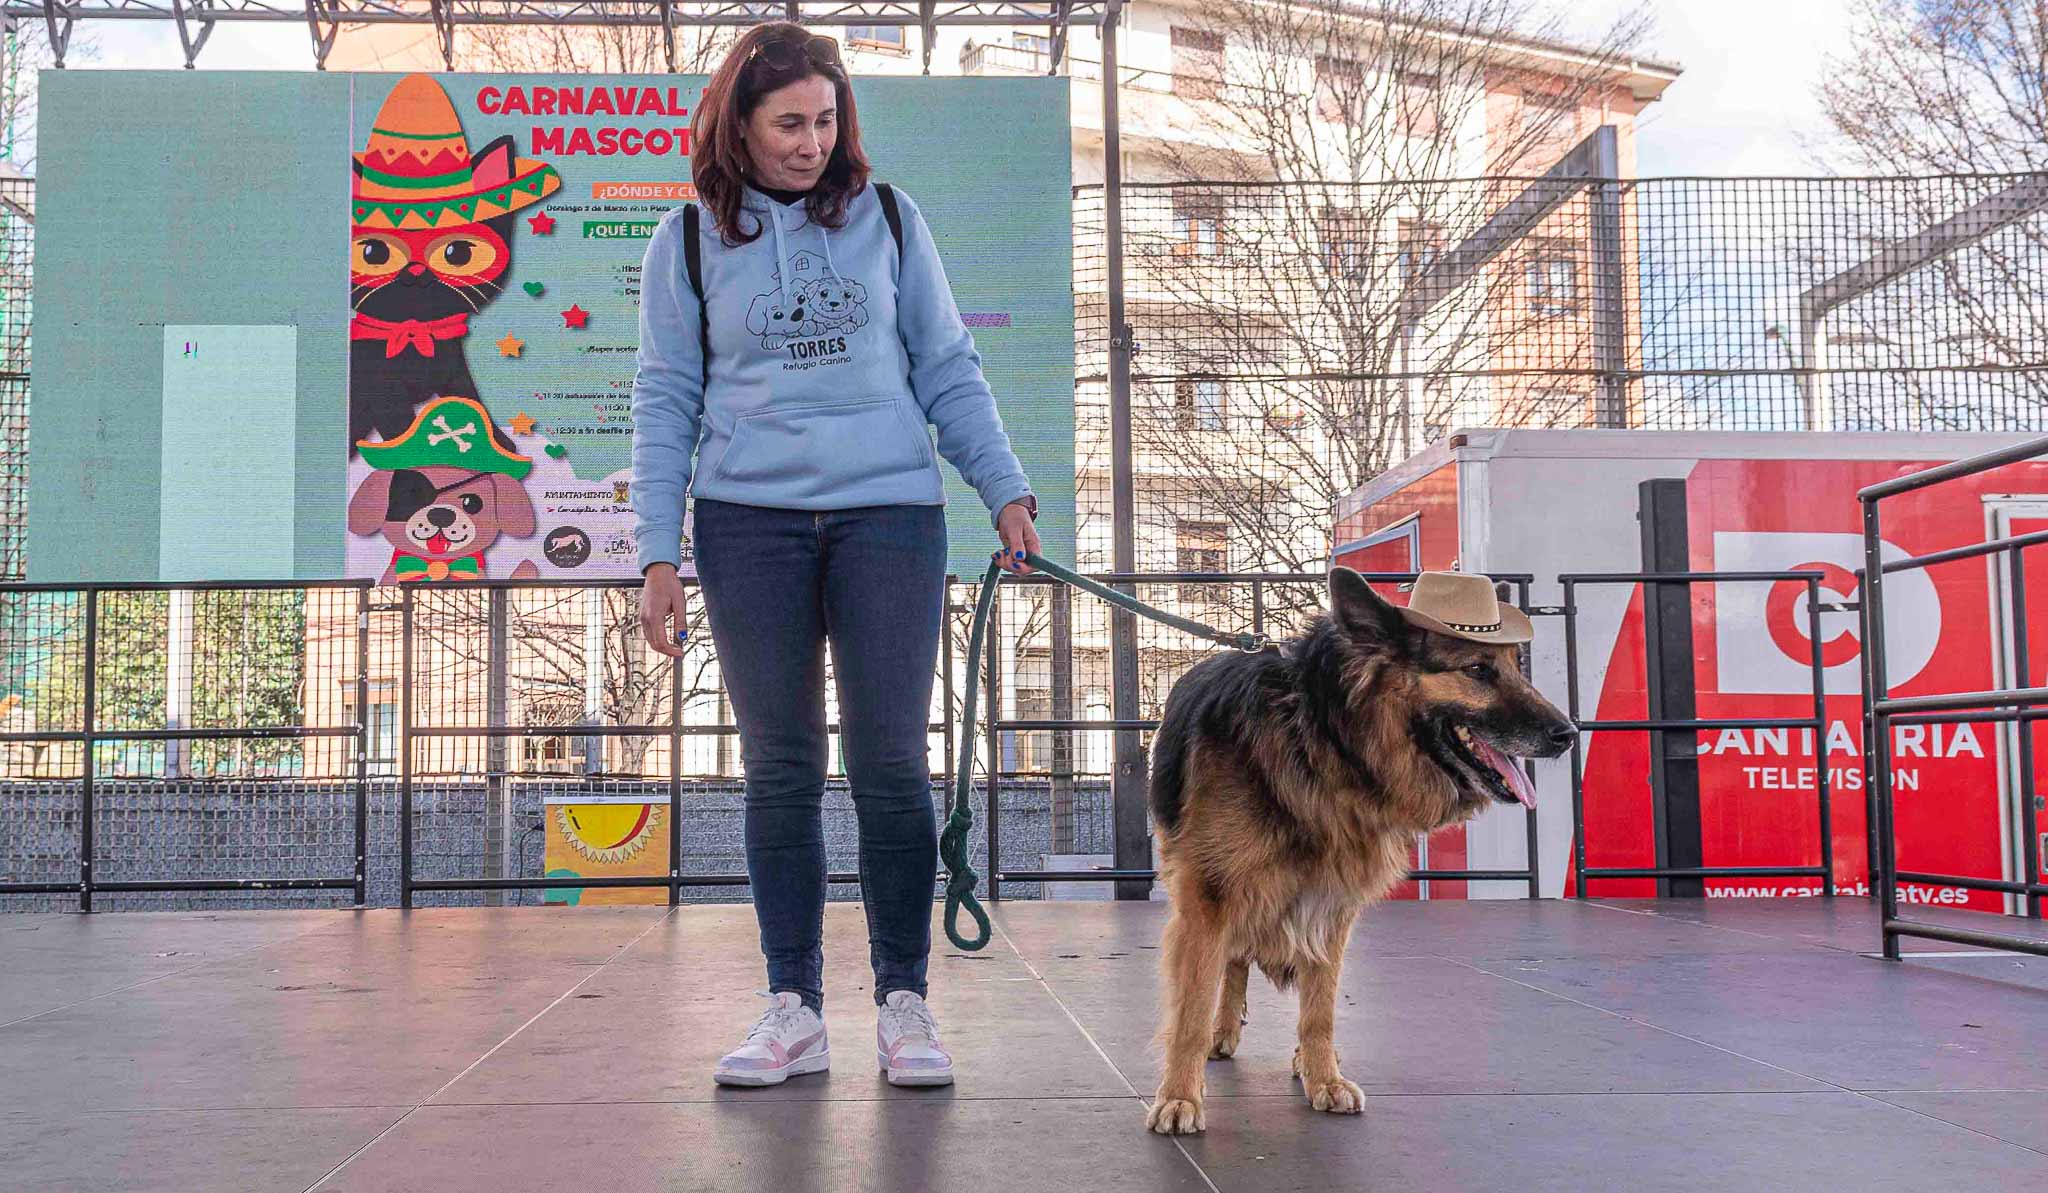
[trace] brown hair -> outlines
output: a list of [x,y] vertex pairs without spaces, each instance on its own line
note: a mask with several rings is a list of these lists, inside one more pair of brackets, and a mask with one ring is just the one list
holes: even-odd
[[838,134],[830,158],[805,203],[810,219],[828,228],[842,227],[850,200],[867,184],[871,171],[860,142],[858,119],[850,82],[833,44],[829,55],[812,49],[817,36],[800,24],[771,21],[748,29],[712,75],[693,120],[691,167],[699,198],[727,246],[753,242],[765,230],[757,219],[751,232],[739,227],[743,188],[752,163],[742,135],[748,120],[765,95],[813,75],[830,79],[836,93]]

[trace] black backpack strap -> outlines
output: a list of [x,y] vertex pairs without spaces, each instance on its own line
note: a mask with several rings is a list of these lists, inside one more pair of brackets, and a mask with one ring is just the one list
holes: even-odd
[[702,278],[702,252],[700,238],[700,212],[696,203],[685,204],[683,220],[685,240],[684,247],[687,271],[691,287],[699,302],[701,355],[707,381],[709,355],[708,314]]
[[896,197],[889,183],[875,183],[875,189],[896,246],[899,261],[903,250],[903,233],[901,216]]

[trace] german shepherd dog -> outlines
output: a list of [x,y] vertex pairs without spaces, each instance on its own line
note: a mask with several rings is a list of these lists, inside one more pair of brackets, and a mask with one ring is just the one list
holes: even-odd
[[1534,791],[1515,756],[1555,757],[1573,742],[1574,725],[1524,679],[1515,647],[1428,630],[1375,593],[1356,572],[1338,567],[1328,579],[1330,606],[1301,636],[1260,652],[1217,655],[1192,668],[1170,691],[1156,739],[1150,797],[1171,909],[1163,944],[1165,1066],[1146,1124],[1160,1134],[1203,1131],[1204,1061],[1233,1056],[1245,1020],[1247,978],[1253,963],[1280,989],[1299,989],[1298,1043],[1292,1067],[1314,1109],[1351,1115],[1363,1111],[1363,1092],[1340,1074],[1332,1034],[1340,968],[1354,918],[1407,874],[1409,849],[1418,835],[1469,820],[1493,802],[1534,806]]

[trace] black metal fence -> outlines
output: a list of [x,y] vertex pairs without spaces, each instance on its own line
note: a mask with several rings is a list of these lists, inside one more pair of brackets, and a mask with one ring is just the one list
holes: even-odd
[[[1883,558],[1881,505],[1884,500],[2048,454],[2048,439],[2041,439],[1865,487],[1861,492],[1865,567],[1858,572],[1864,625],[1864,701],[1869,778],[1877,852],[1876,885],[1882,913],[1882,945],[1886,958],[1900,959],[1900,937],[1912,936],[2048,956],[2048,941],[1900,917],[1899,888],[1901,883],[1936,884],[2019,896],[2027,915],[2039,919],[2048,886],[2042,881],[2033,727],[2048,716],[2048,687],[2034,684],[2022,552],[2048,541],[2048,531],[2008,536],[1969,546],[1887,561]],[[1893,726],[1994,722],[2018,726],[2016,761],[2021,839],[2014,879],[1947,875],[1902,869],[1898,863],[1891,761]],[[2007,571],[2014,683],[2007,687],[1988,691],[1892,697],[1888,679],[1884,596],[1885,576],[1956,561],[2002,555]]]
[[[1004,733],[1043,738],[1053,765],[1054,825],[1062,823],[1059,781],[1070,772],[1075,734],[1156,731],[1157,716],[1122,721],[1102,715],[1077,719],[1050,700],[1029,702],[1050,715],[1006,717],[1000,713],[1004,669],[993,643],[1002,638],[1003,610],[1047,611],[1041,632],[1028,629],[1014,640],[1020,658],[1040,649],[1047,664],[1066,653],[1055,644],[1071,638],[1072,590],[1052,577],[1032,576],[1005,582],[1013,598],[992,608],[984,717],[992,753]],[[1172,604],[1225,628],[1282,637],[1304,628],[1307,620],[1324,607],[1327,572],[1235,575],[1223,587],[1196,577],[1157,573],[1107,574],[1090,577],[1103,584],[1124,585],[1146,603]],[[1160,709],[1174,680],[1216,648],[1149,621],[1140,621],[1140,657],[1154,665],[1144,667],[1143,705]],[[1476,869],[1417,866],[1408,876],[1416,882],[1511,882],[1524,885],[1530,899],[1540,895],[1540,865],[1534,809],[1524,809],[1525,863],[1521,868]],[[1082,871],[998,870],[990,874],[990,890],[999,896],[1002,882],[1095,882],[1150,881],[1157,876],[1152,866],[1109,866]],[[1006,772],[1000,767],[988,775],[987,856],[1000,857],[1001,786]],[[1020,665],[1012,675],[1012,683],[1045,682],[1048,696],[1065,686],[1055,663],[1043,677]],[[1495,574],[1490,579],[1513,588],[1517,607],[1528,612],[1531,575]],[[1103,609],[1100,648],[1098,713],[1107,713],[1107,612]],[[1393,585],[1414,581],[1416,573],[1362,573],[1370,583]],[[1143,809],[1125,810],[1142,822]]]
[[[1825,750],[1815,750],[1816,797],[1821,863],[1747,866],[1706,865],[1703,858],[1673,859],[1666,854],[1664,833],[1658,834],[1656,865],[1631,867],[1589,867],[1585,791],[1585,734],[1597,732],[1647,732],[1651,738],[1649,784],[1658,823],[1675,807],[1690,804],[1696,820],[1699,793],[1695,768],[1689,793],[1671,790],[1674,778],[1685,771],[1671,763],[1696,757],[1699,731],[1731,729],[1808,729],[1819,742],[1826,738],[1824,638],[1820,630],[1822,573],[1811,571],[1707,571],[1561,575],[1564,622],[1569,716],[1580,730],[1571,750],[1574,894],[1581,899],[1590,898],[1589,881],[1608,879],[1702,880],[1747,877],[1805,877],[1819,880],[1823,897],[1835,896],[1831,792]],[[1640,586],[1646,614],[1645,674],[1660,677],[1675,657],[1690,658],[1693,651],[1692,585],[1706,583],[1778,583],[1787,580],[1805,585],[1813,714],[1802,718],[1702,718],[1693,716],[1689,692],[1681,709],[1661,705],[1659,687],[1652,686],[1646,719],[1583,719],[1579,676],[1578,589],[1588,586],[1621,585]],[[1667,835],[1674,841],[1698,840],[1697,824]],[[1702,894],[1697,888],[1676,892],[1661,888],[1659,894]],[[1658,606],[1663,606],[1665,633],[1658,633]]]
[[[686,656],[670,661],[638,641],[638,591],[628,583],[568,588],[539,581],[391,588],[340,584],[0,585],[0,650],[9,674],[0,746],[0,907],[134,907],[543,901],[623,886],[666,891],[666,899],[743,897],[745,886],[737,741],[694,584],[686,585]],[[1008,578],[999,593],[985,660],[964,658],[973,591],[953,587],[930,728],[935,792],[950,781],[966,666],[986,667],[974,860],[994,897],[1107,896],[1109,883],[1151,880],[1150,864],[1118,866],[1120,816],[1110,797],[1115,732],[1150,733],[1172,683],[1214,648],[1154,622],[1141,623],[1142,718],[1110,720],[1108,608],[1046,577]],[[1322,608],[1325,574],[1098,576],[1222,627],[1287,636]],[[652,873],[566,876],[549,870],[532,846],[558,804],[608,799],[655,807],[669,862]],[[834,894],[851,896],[857,861],[849,791],[835,777],[826,806]],[[1526,813],[1527,865],[1508,869],[1418,868],[1420,882],[1503,881],[1538,891],[1534,816]],[[1514,586],[1526,608],[1530,577],[1508,576]]]
[[[638,641],[638,591],[628,583],[570,588],[540,583],[388,588],[353,584],[0,585],[0,897],[0,907],[250,906],[265,902],[543,901],[573,887],[652,886],[677,899],[744,894],[737,740],[694,585],[688,587],[689,644],[681,661],[657,657]],[[1077,868],[1094,878],[1115,849],[1103,728],[1085,716],[1054,730],[1043,722],[1108,706],[1108,620],[1098,603],[1055,594],[1043,585],[1006,582],[985,721],[996,721],[982,754],[977,864],[1007,898],[1040,895],[1039,876]],[[550,879],[534,846],[554,805],[574,799],[641,801],[660,807],[670,860],[667,873],[632,879]],[[1141,577],[1141,591],[1224,620],[1245,616],[1268,626],[1290,625],[1320,599],[1321,579],[1173,575]],[[972,592],[953,588],[931,723],[935,785],[949,777],[958,719]],[[1148,704],[1203,653],[1171,632],[1145,638]],[[835,883],[854,882],[853,817],[844,780],[834,777],[826,807]]]

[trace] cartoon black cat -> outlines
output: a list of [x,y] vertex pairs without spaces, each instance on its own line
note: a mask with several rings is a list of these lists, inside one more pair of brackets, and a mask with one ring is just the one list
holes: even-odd
[[[392,440],[408,432],[424,402],[443,396],[480,398],[463,350],[468,321],[502,292],[510,270],[515,213],[557,191],[562,182],[551,165],[515,156],[511,136],[499,137],[472,157],[453,106],[432,76],[411,74],[397,84],[380,109],[366,152],[354,155],[351,261],[351,350],[349,452],[362,440]],[[491,436],[508,451],[512,442],[493,421]]]

